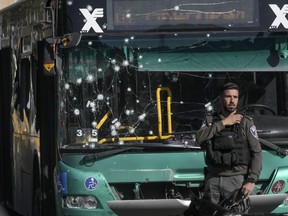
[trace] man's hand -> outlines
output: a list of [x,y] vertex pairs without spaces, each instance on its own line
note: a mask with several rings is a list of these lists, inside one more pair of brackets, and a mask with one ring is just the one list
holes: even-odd
[[222,121],[223,125],[226,126],[237,124],[239,124],[241,121],[243,117],[244,116],[240,114],[236,114],[232,113],[224,119]]
[[249,198],[248,197],[253,190],[255,186],[255,183],[248,182],[246,183],[242,186],[242,190],[241,191],[243,194],[245,198]]

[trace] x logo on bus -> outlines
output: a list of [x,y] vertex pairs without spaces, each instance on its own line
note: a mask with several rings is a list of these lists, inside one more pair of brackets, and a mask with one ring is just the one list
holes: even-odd
[[288,21],[286,17],[286,15],[288,12],[288,4],[285,4],[281,9],[275,4],[269,4],[270,7],[274,13],[275,13],[276,17],[272,24],[271,23],[270,29],[274,29],[278,28],[280,24],[282,24],[286,30],[288,27]]
[[95,8],[93,12],[90,14],[89,10],[85,8],[83,9],[79,9],[80,11],[86,19],[86,23],[85,24],[81,30],[85,32],[89,32],[91,28],[97,33],[103,33],[103,31],[97,22],[97,18],[101,18],[105,15],[104,14],[103,8]]

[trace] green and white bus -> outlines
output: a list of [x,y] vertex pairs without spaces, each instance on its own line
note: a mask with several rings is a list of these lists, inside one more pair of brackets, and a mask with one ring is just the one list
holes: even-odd
[[205,165],[203,152],[195,140],[195,132],[201,127],[206,111],[205,105],[210,104],[217,110],[218,87],[226,81],[236,82],[241,88],[240,102],[241,110],[251,116],[254,120],[263,150],[263,168],[251,200],[250,212],[288,213],[288,157],[288,21],[286,16],[288,8],[288,0],[106,0],[21,0],[0,11],[0,198],[3,204],[24,216],[55,215],[63,216],[128,215],[181,215],[189,206],[192,193],[200,196],[204,178],[203,170]]

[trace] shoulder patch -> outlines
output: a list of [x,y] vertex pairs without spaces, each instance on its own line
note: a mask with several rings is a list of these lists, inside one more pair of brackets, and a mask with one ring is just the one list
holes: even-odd
[[250,129],[251,134],[257,139],[258,139],[258,135],[257,132],[256,127],[254,124]]

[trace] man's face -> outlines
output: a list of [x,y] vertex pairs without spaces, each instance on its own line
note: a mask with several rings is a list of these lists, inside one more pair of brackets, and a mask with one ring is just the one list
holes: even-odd
[[229,90],[224,90],[224,91],[220,98],[220,102],[222,106],[222,107],[226,112],[231,113],[235,111],[237,107],[239,98],[239,91],[235,89],[227,89]]

